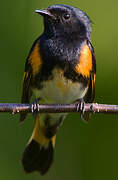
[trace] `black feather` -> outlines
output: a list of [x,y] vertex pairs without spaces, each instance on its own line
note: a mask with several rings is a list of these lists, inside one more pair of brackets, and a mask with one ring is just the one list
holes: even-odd
[[50,140],[48,147],[46,148],[42,146],[37,142],[34,140],[32,140],[27,146],[25,149],[25,150],[22,157],[22,162],[24,169],[26,173],[30,173],[34,171],[39,171],[41,175],[43,175],[47,172],[51,165],[53,160],[53,148],[52,143]]

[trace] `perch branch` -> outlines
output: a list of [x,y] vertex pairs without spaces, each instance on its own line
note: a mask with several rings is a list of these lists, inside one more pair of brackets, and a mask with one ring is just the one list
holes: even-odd
[[[78,111],[77,110],[77,104],[38,104],[36,108],[36,110],[40,112],[41,113],[59,113],[76,112],[80,112]],[[85,108],[85,112],[102,113],[108,114],[109,113],[113,114],[118,114],[118,105],[110,105],[104,104],[90,103],[86,103],[84,107]],[[30,104],[23,104],[7,103],[0,103],[0,112],[10,112],[14,114],[22,112],[32,112],[32,105]]]

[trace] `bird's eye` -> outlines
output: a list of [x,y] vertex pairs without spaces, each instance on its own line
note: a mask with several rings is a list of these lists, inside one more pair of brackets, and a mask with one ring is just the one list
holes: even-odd
[[66,13],[63,15],[64,20],[65,19],[66,20],[70,19],[70,15]]

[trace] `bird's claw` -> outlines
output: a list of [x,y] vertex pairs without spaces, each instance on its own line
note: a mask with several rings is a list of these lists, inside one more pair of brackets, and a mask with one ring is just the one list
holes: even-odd
[[85,110],[85,103],[83,99],[80,99],[78,103],[77,104],[77,112],[80,112],[80,117],[82,118],[84,114]]
[[31,105],[31,111],[33,115],[34,113],[39,111],[39,107],[38,100],[36,98]]

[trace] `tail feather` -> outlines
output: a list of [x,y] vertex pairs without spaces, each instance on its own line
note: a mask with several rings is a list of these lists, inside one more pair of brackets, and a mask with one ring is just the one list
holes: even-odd
[[50,138],[48,138],[45,136],[43,128],[42,129],[39,125],[39,119],[37,116],[33,133],[31,138],[29,142],[24,151],[22,158],[22,162],[24,169],[26,173],[30,173],[34,171],[39,171],[41,175],[43,175],[47,172],[51,165],[53,161],[54,147],[55,143],[55,139],[56,135],[55,135]]
[[34,140],[32,140],[28,145],[25,150],[22,157],[22,162],[24,169],[27,173],[30,173],[34,171],[39,171],[41,175],[43,175],[47,172],[51,165],[53,161],[53,146],[51,141],[50,140],[48,148],[43,147],[38,143]]

